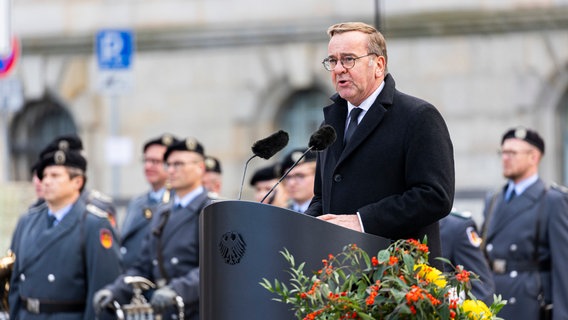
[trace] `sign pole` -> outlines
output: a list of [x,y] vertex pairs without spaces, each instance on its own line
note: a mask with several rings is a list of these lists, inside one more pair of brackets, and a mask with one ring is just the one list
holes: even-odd
[[[117,138],[119,134],[119,125],[120,121],[119,116],[119,106],[118,95],[114,94],[110,96],[110,109],[111,107],[110,116],[110,133],[111,139]],[[120,190],[120,167],[117,163],[113,163],[111,169],[111,188],[113,197],[118,197]]]

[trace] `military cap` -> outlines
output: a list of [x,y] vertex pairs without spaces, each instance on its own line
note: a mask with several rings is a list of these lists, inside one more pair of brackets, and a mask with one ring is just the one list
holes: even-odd
[[270,180],[277,179],[280,177],[280,164],[276,164],[270,165],[259,169],[254,173],[250,181],[250,185],[253,186],[258,182],[261,181],[266,181]]
[[170,134],[167,133],[160,136],[150,140],[145,143],[143,147],[143,152],[144,152],[152,145],[159,145],[163,146],[168,147],[178,141],[178,139],[174,136]]
[[179,140],[169,146],[168,147],[164,155],[164,161],[168,161],[167,160],[172,151],[189,151],[198,153],[204,156],[204,148],[196,139],[192,137],[187,138],[182,140]]
[[[283,175],[297,160],[301,158],[304,153],[309,149],[307,148],[298,148],[293,150],[286,155],[282,161],[281,168],[281,175]],[[299,161],[298,165],[303,163],[314,162],[316,161],[316,152],[310,151]]]
[[86,159],[82,156],[80,152],[75,150],[58,150],[44,155],[37,168],[37,175],[41,180],[43,177],[43,172],[46,167],[50,166],[59,165],[67,167],[71,167],[80,169],[86,171],[87,167],[87,163]]
[[501,144],[503,144],[505,140],[513,138],[523,140],[539,149],[543,155],[545,150],[545,145],[544,141],[539,134],[535,131],[527,128],[520,127],[510,129],[503,135],[502,139]]
[[222,172],[220,161],[216,158],[211,156],[206,156],[205,159],[205,164],[206,172],[215,172],[221,174]]
[[42,149],[38,158],[42,159],[46,154],[54,152],[58,150],[72,150],[79,151],[83,150],[83,146],[82,141],[77,135],[72,134],[70,135],[63,135],[56,138],[51,142],[43,149]]

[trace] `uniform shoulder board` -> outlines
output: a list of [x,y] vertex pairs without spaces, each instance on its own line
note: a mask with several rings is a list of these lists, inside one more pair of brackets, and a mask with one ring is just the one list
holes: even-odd
[[454,216],[461,217],[459,218],[466,219],[470,219],[472,217],[472,213],[468,211],[463,211],[452,210],[450,214]]
[[108,213],[92,204],[87,204],[86,206],[86,210],[90,213],[101,218],[105,218],[108,219]]
[[556,183],[552,183],[550,187],[561,192],[565,194],[568,194],[568,187]]
[[104,202],[113,202],[113,201],[112,197],[97,190],[91,190],[89,194],[89,198],[92,199],[98,199]]

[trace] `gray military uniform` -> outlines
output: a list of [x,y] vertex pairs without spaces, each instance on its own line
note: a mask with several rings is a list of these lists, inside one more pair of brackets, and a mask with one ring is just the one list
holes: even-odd
[[[153,218],[138,261],[111,285],[107,286],[113,293],[118,302],[122,304],[128,303],[132,295],[132,289],[125,284],[123,280],[125,276],[141,276],[161,286],[168,285],[185,301],[185,319],[199,320],[199,216],[202,210],[210,201],[205,190],[185,207],[181,208],[173,208],[172,204],[161,206]],[[163,220],[168,216],[167,220]]]
[[120,237],[120,251],[122,255],[123,265],[125,269],[132,267],[138,258],[141,250],[143,242],[150,228],[150,224],[153,217],[162,203],[171,203],[173,197],[168,190],[165,190],[161,200],[158,201],[150,197],[150,193],[146,193],[135,198],[129,203],[125,219],[124,224],[121,228]]
[[[470,214],[453,211],[449,215],[440,220],[440,233],[442,249],[442,256],[450,261],[454,266],[461,265],[467,270],[473,272],[480,277],[477,279],[472,279],[472,292],[476,298],[480,299],[489,304],[493,303],[494,284],[490,268],[480,247],[481,243],[481,239],[478,234],[476,226]],[[450,265],[445,265],[447,271],[452,271]]]
[[85,204],[81,197],[72,208],[57,225],[50,227],[48,223],[48,209],[45,203],[32,209],[20,219],[15,230],[11,247],[16,257],[10,285],[10,319],[96,319],[92,303],[94,293],[112,281],[121,273],[120,256],[114,232],[106,216],[100,216],[98,210]]
[[[486,222],[486,251],[493,274],[497,293],[509,302],[498,315],[505,319],[539,319],[539,306],[543,296],[548,303],[554,302],[554,319],[568,319],[568,274],[565,270],[568,259],[568,198],[566,193],[555,188],[546,188],[542,180],[539,179],[522,193],[509,202],[505,202],[503,192],[496,193],[493,205],[491,199],[487,200],[485,212]],[[535,245],[538,241],[538,253]]]

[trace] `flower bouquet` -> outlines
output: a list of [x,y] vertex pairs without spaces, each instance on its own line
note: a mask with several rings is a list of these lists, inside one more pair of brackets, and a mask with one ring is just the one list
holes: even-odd
[[354,244],[346,246],[340,254],[330,256],[322,260],[322,269],[308,277],[304,272],[305,263],[297,265],[293,256],[286,248],[281,253],[290,265],[288,273],[292,276],[288,285],[277,279],[272,282],[266,279],[262,279],[261,286],[280,297],[272,299],[290,305],[297,319],[369,319],[460,319],[493,320],[498,319],[497,314],[506,303],[500,296],[494,296],[494,302],[489,306],[474,297],[470,292],[470,278],[477,276],[458,266],[453,266],[454,272],[444,273],[428,264],[428,246],[416,240],[398,240],[372,258]]

